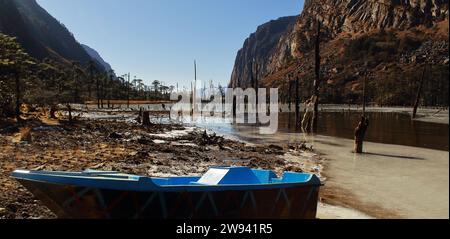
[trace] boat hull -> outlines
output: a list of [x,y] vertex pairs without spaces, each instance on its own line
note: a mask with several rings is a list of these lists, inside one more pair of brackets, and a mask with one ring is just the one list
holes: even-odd
[[204,191],[131,191],[94,188],[17,179],[60,218],[85,219],[185,219],[315,219],[320,186],[314,185],[294,185],[268,189]]

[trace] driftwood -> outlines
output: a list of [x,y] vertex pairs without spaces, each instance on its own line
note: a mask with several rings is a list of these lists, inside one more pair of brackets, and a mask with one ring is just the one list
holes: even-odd
[[197,144],[201,146],[212,145],[218,145],[221,149],[225,140],[223,137],[215,135],[217,134],[215,133],[211,134],[211,135],[207,133],[206,129],[200,136],[196,138]]

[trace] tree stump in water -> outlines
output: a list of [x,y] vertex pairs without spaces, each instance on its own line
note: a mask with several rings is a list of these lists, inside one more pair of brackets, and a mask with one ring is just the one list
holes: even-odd
[[363,144],[365,136],[366,133],[369,125],[369,120],[364,116],[362,116],[360,121],[358,125],[355,130],[355,150],[354,148],[355,153],[359,153],[359,154],[363,153]]
[[137,118],[135,119],[140,125],[142,122],[143,111],[142,108],[140,108],[138,114]]
[[56,114],[57,110],[57,106],[56,105],[52,105],[50,108],[50,119],[55,119],[57,118],[55,114]]
[[72,112],[72,108],[70,104],[67,104],[67,108],[69,116],[69,123],[72,123],[73,121]]
[[153,125],[152,124],[150,120],[150,112],[148,111],[144,111],[142,114],[142,125],[147,126]]

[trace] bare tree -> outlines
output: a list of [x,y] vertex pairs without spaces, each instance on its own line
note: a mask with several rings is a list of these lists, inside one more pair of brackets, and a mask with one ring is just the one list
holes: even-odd
[[317,29],[315,45],[315,76],[316,78],[314,82],[314,97],[315,95],[314,112],[312,122],[312,128],[313,132],[317,132],[318,122],[319,100],[319,91],[321,78],[320,77],[320,68],[321,58],[320,53],[321,31],[321,25],[320,21],[317,21]]
[[299,79],[300,78],[296,77],[295,82],[295,105],[296,123],[296,129],[298,129],[300,122],[300,88],[300,84]]
[[[363,147],[365,136],[369,126],[369,120],[367,116],[366,115],[366,83],[367,73],[366,73],[363,80],[362,104],[363,105],[362,110],[362,115],[357,127],[356,127],[354,132],[355,134],[355,145],[354,152],[359,154],[363,153]],[[365,66],[367,70],[367,68],[368,64],[366,62]]]
[[419,85],[418,89],[414,106],[412,118],[416,118],[417,116],[417,112],[420,102],[421,96],[423,89],[423,87],[425,80],[426,71],[427,65],[425,64],[422,75]]

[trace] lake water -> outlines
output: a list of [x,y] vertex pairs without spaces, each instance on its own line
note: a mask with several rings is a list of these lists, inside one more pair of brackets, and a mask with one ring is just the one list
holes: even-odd
[[[402,113],[388,112],[370,112],[366,113],[370,120],[370,125],[366,137],[367,142],[373,142],[418,147],[449,151],[449,125],[411,120],[410,116]],[[318,135],[331,136],[348,139],[353,139],[354,130],[359,120],[360,113],[353,111],[344,110],[330,112],[324,111],[319,113]],[[209,117],[198,120],[196,124],[204,127],[222,131],[229,134],[241,130],[249,127],[238,126],[234,124],[226,124],[222,123],[216,118]],[[286,133],[301,133],[301,129],[296,129],[295,124],[295,113],[279,113],[279,131]],[[170,109],[173,104],[166,104],[164,109],[161,104],[148,104],[144,105],[129,105],[132,109],[137,110],[140,108],[153,111],[162,111]],[[127,105],[122,105],[121,108],[125,109]]]
[[[377,112],[375,113],[366,113],[370,120],[370,125],[366,137],[367,141],[372,142],[419,147],[449,151],[449,125],[410,120],[410,116],[405,114],[388,112]],[[318,134],[322,135],[331,136],[349,139],[353,139],[354,135],[354,130],[359,121],[361,113],[345,111],[347,112],[321,112],[319,116],[318,130]],[[279,130],[286,132],[302,132],[295,129],[295,114],[291,114],[291,128],[288,128],[288,114],[280,114]]]
[[[411,117],[406,114],[387,112],[366,113],[370,120],[370,125],[366,135],[366,141],[379,143],[409,146],[449,151],[449,125],[418,121],[411,120]],[[318,131],[318,135],[331,136],[339,138],[354,139],[354,130],[360,118],[360,112],[321,112],[319,116]],[[202,118],[195,123],[202,127],[211,129],[226,134],[233,134],[237,136],[244,137],[238,133],[242,131],[255,131],[251,139],[246,139],[255,142],[259,141],[258,138],[257,129],[251,126],[231,124],[232,123],[221,123],[213,118]],[[291,113],[290,118],[288,113],[281,113],[279,116],[279,132],[284,133],[301,133],[301,129],[296,129],[295,124],[295,113]],[[289,118],[291,123],[289,124]]]
[[[448,137],[448,125],[413,121],[406,115],[398,113],[369,113],[371,124],[368,132],[363,154],[352,154],[353,144],[353,131],[359,117],[359,113],[327,112],[321,112],[319,120],[319,135],[306,135],[301,133],[293,127],[287,128],[289,118],[287,114],[280,115],[280,131],[273,135],[260,135],[257,127],[218,122],[214,119],[200,120],[195,125],[202,127],[249,142],[267,144],[306,141],[327,159],[325,172],[328,178],[325,184],[340,197],[337,201],[375,217],[386,218],[448,218],[449,182]],[[291,125],[294,125],[295,116],[291,115]]]
[[[306,135],[295,129],[295,114],[289,115],[285,113],[279,114],[279,132],[273,135],[260,135],[257,127],[246,125],[236,125],[216,117],[198,118],[195,125],[224,135],[254,143],[268,144],[306,141],[327,159],[325,172],[327,176],[326,184],[330,189],[344,190],[336,195],[352,195],[359,200],[359,204],[351,200],[343,200],[344,204],[373,216],[395,218],[448,218],[449,212],[448,202],[449,196],[448,124],[441,124],[413,121],[407,114],[397,113],[368,113],[370,120],[370,126],[367,133],[364,154],[352,154],[353,144],[353,132],[361,113],[347,111],[331,112],[324,111],[319,114],[319,135]],[[161,105],[145,106],[147,110],[163,111]],[[396,215],[380,215],[378,208],[385,210]],[[289,117],[291,121],[290,128],[288,121]],[[135,117],[135,111],[130,117]]]

